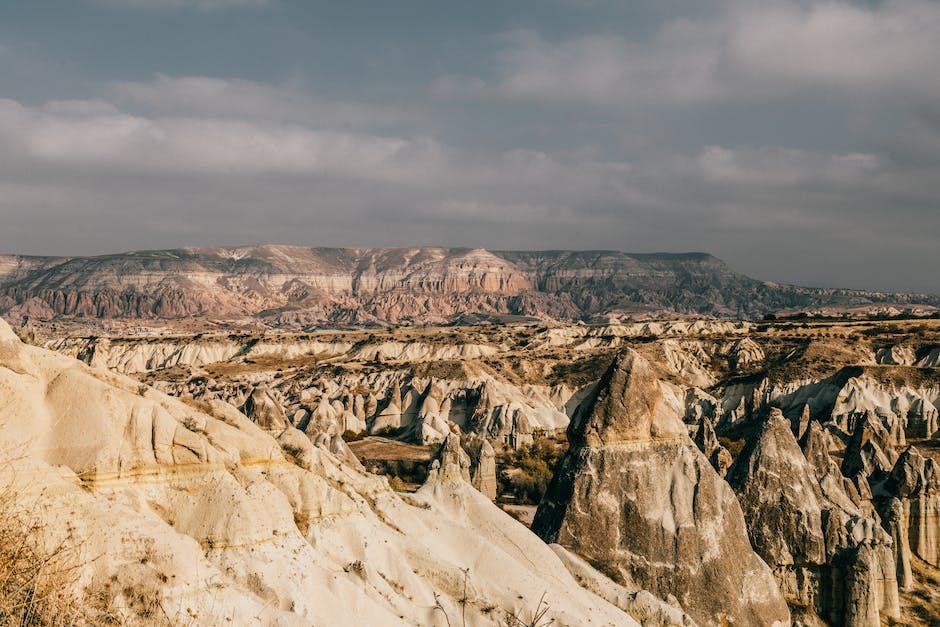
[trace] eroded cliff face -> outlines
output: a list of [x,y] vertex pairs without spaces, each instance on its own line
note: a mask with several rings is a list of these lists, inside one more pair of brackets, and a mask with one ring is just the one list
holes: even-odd
[[832,470],[828,451],[816,441],[822,434],[815,423],[806,438],[805,448],[814,452],[812,464],[804,456],[791,429],[791,422],[775,409],[752,437],[728,472],[728,481],[738,495],[745,514],[749,535],[756,552],[772,567],[780,588],[793,606],[799,607],[799,618],[804,621],[823,620],[832,625],[880,625],[883,619],[900,619],[896,550],[902,548],[896,538],[880,526],[869,499],[863,498],[853,484]]
[[688,437],[679,414],[663,400],[662,384],[647,361],[629,348],[608,369],[594,393],[583,402],[567,430],[571,446],[536,514],[532,529],[548,542],[556,542],[582,556],[625,585],[643,587],[659,595],[674,594],[687,612],[700,624],[789,624],[789,612],[767,565],[750,548],[743,514],[734,494]]
[[9,318],[39,320],[68,318],[114,320],[195,319],[245,319],[275,327],[299,327],[334,324],[442,323],[476,317],[526,316],[541,319],[565,320],[660,316],[691,313],[723,317],[751,317],[790,307],[868,305],[883,303],[917,303],[927,306],[940,305],[937,297],[798,288],[761,282],[735,272],[716,258],[701,253],[637,255],[610,251],[497,252],[478,249],[414,248],[378,249],[338,249],[266,245],[231,248],[146,251],[89,258],[0,257],[0,312]]

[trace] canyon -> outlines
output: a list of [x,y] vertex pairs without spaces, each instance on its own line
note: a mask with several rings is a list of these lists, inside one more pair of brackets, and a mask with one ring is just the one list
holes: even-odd
[[[940,617],[940,321],[923,317],[892,320],[746,320],[684,318],[593,324],[526,321],[486,324],[290,332],[258,329],[86,336],[49,333],[26,345],[6,326],[0,357],[5,440],[24,450],[13,476],[42,477],[43,491],[21,482],[22,502],[40,512],[52,538],[79,536],[108,561],[85,564],[76,592],[109,599],[108,610],[138,622],[155,598],[178,621],[195,612],[194,624],[209,624],[233,612],[252,612],[264,624],[389,624],[444,625],[461,614],[472,625],[508,624],[544,609],[557,625],[666,625],[775,624],[832,625],[931,624]],[[118,519],[142,540],[117,547],[89,530]],[[125,567],[144,558],[155,568]],[[356,607],[352,614],[323,607]]]

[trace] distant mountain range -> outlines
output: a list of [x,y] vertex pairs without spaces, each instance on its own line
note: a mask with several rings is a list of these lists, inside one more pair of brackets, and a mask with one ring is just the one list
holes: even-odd
[[432,324],[508,319],[518,316],[539,319],[599,321],[684,315],[754,318],[782,310],[821,309],[940,307],[940,296],[800,287],[760,281],[734,271],[723,261],[705,253],[633,254],[611,251],[489,251],[481,249],[417,248],[314,248],[278,245],[131,252],[93,257],[0,256],[0,314],[14,321],[59,319],[156,320],[191,318],[218,320],[249,320],[277,327],[411,323]]

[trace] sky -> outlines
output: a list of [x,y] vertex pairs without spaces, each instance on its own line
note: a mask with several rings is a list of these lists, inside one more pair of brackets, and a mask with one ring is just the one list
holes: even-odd
[[132,250],[271,242],[315,246],[462,246],[495,249],[610,249],[631,252],[709,252],[755,278],[807,285],[940,292],[940,1],[692,0],[395,0],[30,0],[0,6],[0,253],[83,255]]

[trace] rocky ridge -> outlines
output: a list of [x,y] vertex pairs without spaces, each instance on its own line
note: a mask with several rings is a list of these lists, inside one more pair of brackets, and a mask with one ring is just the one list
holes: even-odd
[[746,318],[790,308],[888,306],[929,308],[940,306],[939,296],[803,288],[758,281],[733,271],[721,261],[707,254],[630,254],[613,251],[489,251],[481,249],[415,248],[313,248],[275,244],[226,248],[190,248],[74,258],[0,256],[0,313],[19,322],[76,319],[156,321],[195,318],[205,323],[221,319],[290,328],[331,325],[435,324],[519,316],[547,320],[601,320],[686,314]]

